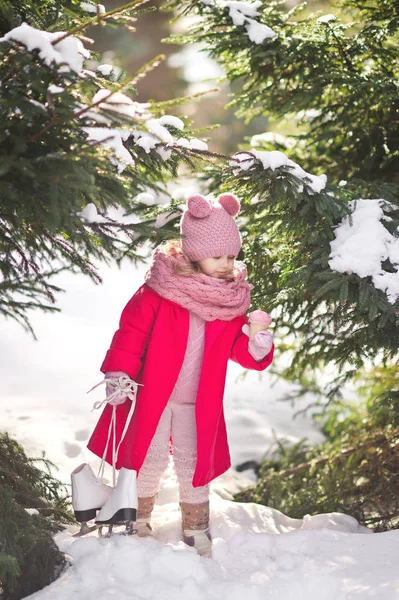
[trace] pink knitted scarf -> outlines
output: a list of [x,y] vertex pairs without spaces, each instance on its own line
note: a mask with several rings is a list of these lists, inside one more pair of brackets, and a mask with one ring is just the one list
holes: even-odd
[[240,262],[234,263],[238,273],[235,279],[231,281],[215,278],[201,273],[190,275],[177,275],[174,271],[175,265],[183,265],[188,264],[182,255],[170,256],[164,252],[161,246],[155,250],[150,268],[145,276],[146,284],[164,298],[173,301],[199,316],[206,321],[213,321],[217,319],[229,321],[238,316],[244,314],[250,305],[250,291],[253,287],[246,279],[247,272],[244,264]]

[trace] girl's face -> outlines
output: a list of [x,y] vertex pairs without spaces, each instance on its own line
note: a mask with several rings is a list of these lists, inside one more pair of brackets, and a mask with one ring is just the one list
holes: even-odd
[[232,255],[225,255],[217,257],[208,258],[198,261],[201,271],[205,274],[212,277],[224,279],[230,279],[233,271],[235,257]]

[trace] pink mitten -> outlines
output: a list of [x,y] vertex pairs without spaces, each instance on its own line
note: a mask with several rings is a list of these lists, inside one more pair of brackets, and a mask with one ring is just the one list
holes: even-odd
[[[267,330],[263,330],[256,333],[254,340],[248,340],[248,350],[251,355],[256,361],[260,361],[268,355],[272,348],[273,342],[273,335],[271,331]],[[245,324],[242,328],[243,333],[249,337],[249,326]]]
[[113,372],[115,371],[107,372],[105,373],[106,391],[106,395],[107,403],[114,406],[124,403],[127,398],[131,399],[133,402],[135,399],[137,386],[125,372],[119,371]]

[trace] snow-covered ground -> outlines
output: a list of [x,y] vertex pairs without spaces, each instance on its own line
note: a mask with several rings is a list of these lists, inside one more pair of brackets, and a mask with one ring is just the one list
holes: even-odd
[[[155,511],[155,539],[116,537],[109,540],[98,539],[96,533],[76,541],[72,536],[78,527],[72,527],[57,535],[57,543],[70,557],[70,566],[55,583],[30,597],[40,600],[68,600],[73,597],[83,600],[130,599],[169,600],[243,600],[277,599],[282,600],[397,600],[399,596],[399,574],[396,567],[399,550],[399,532],[371,534],[346,515],[321,515],[296,521],[266,506],[232,503],[232,493],[250,484],[250,479],[231,470],[214,482],[211,501],[211,518],[214,549],[212,560],[201,558],[181,541],[176,481],[171,467],[165,476]],[[99,368],[124,304],[141,283],[146,267],[136,268],[125,264],[120,272],[117,268],[100,268],[105,284],[99,288],[81,276],[64,275],[61,282],[67,291],[60,299],[61,315],[36,314],[31,318],[39,341],[35,342],[14,323],[2,320],[0,379],[1,398],[0,415],[1,431],[8,431],[20,441],[30,455],[38,456],[42,451],[58,465],[60,479],[68,481],[70,471],[86,460],[96,467],[97,461],[84,447],[99,414],[90,410],[95,400],[102,399],[101,388],[87,396],[85,392],[102,379]],[[245,379],[237,381],[242,369],[232,364],[229,369],[225,398],[226,415],[233,465],[252,459],[259,459],[270,450],[275,435],[295,441],[305,437],[320,442],[321,436],[307,416],[292,418],[293,408],[279,400],[289,389],[284,383],[274,384],[269,375],[248,374]]]
[[74,597],[83,600],[107,600],[112,597],[121,600],[363,600],[371,599],[396,600],[399,596],[399,576],[397,570],[397,559],[399,548],[399,531],[373,535],[350,517],[336,513],[298,519],[292,519],[273,509],[255,504],[236,503],[229,500],[227,489],[241,482],[228,474],[216,485],[211,498],[211,530],[213,538],[213,559],[200,558],[194,549],[185,546],[181,540],[176,481],[172,473],[167,472],[154,514],[155,539],[118,536],[108,539],[99,539],[95,534],[76,540],[70,536],[73,528],[56,536],[59,547],[69,555],[70,566],[55,583],[29,597],[33,600],[69,600]]

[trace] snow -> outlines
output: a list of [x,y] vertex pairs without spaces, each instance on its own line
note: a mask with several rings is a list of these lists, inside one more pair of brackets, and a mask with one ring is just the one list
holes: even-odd
[[155,204],[155,199],[153,195],[149,193],[144,192],[137,194],[134,199],[135,201],[149,206]]
[[173,138],[172,134],[168,130],[168,129],[161,124],[160,119],[149,119],[146,123],[146,129],[154,136],[158,139],[158,143],[161,141],[165,143],[172,142]]
[[54,33],[38,30],[23,22],[21,25],[6,33],[4,37],[0,38],[0,43],[6,41],[17,41],[26,47],[28,51],[39,50],[39,55],[45,64],[49,66],[53,63],[60,65],[59,70],[61,72],[72,70],[79,74],[82,70],[84,58],[88,58],[90,55],[89,51],[85,48],[80,40],[70,35],[56,44],[56,40],[64,36],[66,32],[58,32]]
[[297,121],[312,121],[316,118],[322,115],[322,111],[319,109],[309,109],[307,110],[302,110],[298,112],[294,115],[294,119]]
[[149,154],[151,150],[155,148],[157,144],[161,141],[156,137],[144,131],[137,130],[132,132],[132,136],[136,144],[137,145],[144,149],[147,154]]
[[58,86],[54,84],[52,84],[48,87],[48,91],[53,94],[63,93],[61,92],[63,92],[65,88]]
[[[93,108],[107,111],[111,111],[136,120],[134,124],[136,128],[122,130],[118,129],[98,127],[84,127],[83,130],[88,134],[90,138],[112,149],[116,155],[110,159],[117,166],[119,174],[129,165],[134,165],[134,159],[122,142],[131,137],[136,145],[140,147],[148,154],[153,150],[157,151],[163,160],[168,160],[172,153],[173,146],[184,146],[190,149],[207,150],[207,144],[201,140],[194,138],[190,140],[183,138],[176,140],[166,127],[167,125],[175,127],[179,131],[185,127],[183,121],[177,117],[170,115],[165,115],[159,118],[154,118],[148,111],[150,104],[139,103],[132,100],[127,96],[118,92],[111,94],[107,88],[102,88],[97,91],[92,100]],[[100,123],[110,123],[106,115],[88,109],[90,107],[80,106],[79,111],[85,109],[83,116],[91,118]],[[140,128],[137,128],[137,120],[140,120]]]
[[276,34],[271,28],[264,24],[259,23],[252,19],[247,19],[247,22],[245,26],[250,40],[251,41],[257,44],[262,44],[265,39],[270,39],[275,38]]
[[259,15],[258,9],[262,6],[262,1],[256,1],[251,3],[243,1],[228,1],[226,2],[220,2],[220,6],[227,6],[229,9],[229,13],[233,20],[235,25],[243,25],[246,17],[255,17]]
[[[84,117],[89,117],[100,123],[108,123],[109,119],[103,114],[94,111],[98,109],[106,111],[111,111],[136,120],[134,129],[119,130],[110,128],[96,127],[87,127],[83,128],[90,138],[109,147],[114,150],[115,157],[111,157],[120,174],[129,165],[135,165],[133,158],[123,144],[129,137],[148,154],[153,150],[157,151],[163,160],[167,160],[171,157],[173,146],[183,146],[190,149],[207,150],[207,144],[201,140],[182,138],[176,140],[167,128],[168,125],[180,130],[184,129],[184,122],[179,118],[172,115],[165,115],[159,118],[154,118],[148,111],[150,104],[139,103],[132,100],[127,96],[119,92],[111,94],[107,88],[102,88],[97,91],[92,100],[93,110],[89,110],[89,107],[81,106],[78,111],[88,108],[83,113]],[[140,128],[137,128],[137,119],[140,123]]]
[[173,220],[181,216],[181,213],[177,211],[173,211],[171,208],[171,211],[162,213],[158,216],[154,224],[154,228],[159,228],[163,227],[168,223]]
[[184,129],[184,125],[183,121],[179,118],[174,116],[169,115],[165,115],[158,119],[159,124],[162,125],[169,125],[174,127],[177,129],[182,130]]
[[[331,249],[329,265],[332,270],[342,273],[356,273],[360,278],[371,277],[374,286],[386,293],[389,302],[393,303],[399,298],[399,229],[395,238],[385,226],[382,221],[388,219],[384,214],[383,207],[389,208],[389,204],[384,199],[363,199],[350,202],[351,218],[345,217],[335,230],[335,238],[330,245]],[[382,263],[389,259],[394,269],[394,273],[383,270]]]
[[162,160],[166,161],[169,160],[172,154],[172,149],[163,147],[164,146],[159,146],[157,147],[156,148],[156,152],[161,156]]
[[107,219],[98,214],[97,209],[94,203],[88,203],[81,212],[77,213],[80,217],[90,223],[96,223],[107,222]]
[[173,147],[177,146],[195,150],[208,150],[207,144],[201,140],[194,138],[190,139],[182,137],[175,139],[164,125],[170,125],[180,130],[184,128],[184,124],[182,120],[176,117],[169,115],[162,116],[164,117],[148,119],[145,123],[146,130],[136,130],[131,132],[133,138],[136,144],[142,148],[148,154],[153,150],[157,151],[163,160],[168,160],[171,156]]
[[81,9],[86,11],[87,12],[92,13],[96,13],[96,15],[98,10],[100,14],[105,14],[106,12],[104,5],[100,4],[96,4],[89,2],[81,2],[80,5]]
[[325,14],[318,18],[316,22],[318,24],[324,24],[335,21],[336,20],[336,16],[333,14]]
[[34,508],[26,508],[24,509],[29,515],[33,516],[38,515],[40,514],[38,510]]
[[196,150],[207,151],[208,149],[208,145],[204,142],[203,141],[196,138],[189,139],[187,138],[182,137],[178,139],[173,143],[178,146]]
[[245,26],[250,40],[256,44],[262,44],[265,40],[274,38],[276,34],[271,28],[264,24],[260,23],[253,18],[259,16],[258,8],[262,7],[262,2],[258,1],[252,2],[216,0],[202,0],[202,3],[208,6],[215,6],[223,9],[227,7],[229,11],[229,15],[235,26]]
[[145,104],[137,103],[127,96],[119,92],[110,93],[110,89],[100,88],[92,98],[92,103],[97,105],[101,108],[112,111],[131,118],[139,118],[146,113],[149,104]]
[[72,527],[56,535],[57,544],[69,557],[70,566],[55,583],[31,596],[32,600],[68,600],[76,596],[80,600],[105,600],[113,596],[123,600],[131,598],[157,600],[217,600],[224,598],[231,600],[293,600],[366,600],[370,598],[381,600],[395,600],[399,591],[399,577],[397,573],[397,555],[399,548],[399,532],[372,534],[360,526],[354,519],[338,512],[299,519],[292,519],[272,508],[250,503],[238,503],[221,498],[216,491],[211,496],[211,532],[213,539],[213,559],[199,557],[195,551],[182,543],[176,483],[170,475],[168,495],[158,497],[153,520],[155,539],[118,536],[108,539],[99,539],[95,533],[75,541],[70,535],[77,529]]
[[[181,541],[176,479],[170,467],[163,479],[154,514],[155,539],[115,537],[109,540],[98,539],[95,534],[76,540],[71,536],[78,528],[73,526],[55,536],[58,545],[70,558],[70,566],[53,584],[31,596],[32,600],[68,600],[75,597],[81,600],[105,600],[111,597],[156,600],[244,600],[321,600],[397,600],[399,592],[397,565],[399,531],[370,535],[350,517],[337,513],[294,519],[270,507],[232,502],[232,494],[250,485],[251,480],[231,470],[212,483],[211,526],[214,550],[212,559],[201,558]],[[68,482],[70,472],[81,462],[89,462],[95,471],[100,461],[84,447],[99,415],[91,412],[93,401],[102,399],[101,389],[85,394],[99,379],[99,366],[117,325],[122,307],[142,282],[147,266],[124,263],[121,268],[101,266],[99,273],[105,280],[100,288],[81,275],[62,274],[56,282],[68,291],[58,299],[63,313],[51,315],[36,313],[31,318],[40,342],[35,342],[13,322],[2,319],[0,378],[0,427],[16,437],[30,455],[38,456],[42,450],[60,467],[59,478]],[[260,459],[270,448],[275,436],[287,438],[294,443],[305,436],[315,442],[323,439],[308,416],[302,415],[293,421],[291,406],[278,400],[291,389],[284,380],[274,384],[270,374],[249,373],[244,379],[237,380],[243,369],[232,362],[229,366],[225,398],[226,419],[233,466],[247,459]],[[181,190],[177,189],[172,196],[179,200]]]
[[208,146],[206,142],[203,141],[196,138],[192,138],[190,141],[190,145],[192,149],[197,150],[206,151],[208,150]]
[[129,165],[135,166],[134,160],[130,153],[123,144],[123,141],[126,140],[129,134],[126,131],[109,128],[93,127],[83,127],[83,132],[84,130],[90,139],[112,149],[115,155],[110,157],[111,162],[117,166],[118,173],[121,173]]
[[150,154],[151,150],[156,149],[163,158],[166,159],[170,158],[171,150],[165,149],[166,151],[164,155],[160,152],[161,148],[159,146],[162,142],[167,143],[173,143],[174,139],[172,135],[164,126],[160,124],[158,119],[149,119],[146,124],[148,131],[142,130],[136,130],[132,132],[133,139],[137,145],[144,149],[147,154]]
[[107,76],[108,76],[112,73],[113,69],[113,65],[107,64],[101,64],[96,67],[96,70],[100,72],[102,75]]
[[189,140],[186,138],[185,138],[182,137],[175,141],[176,145],[177,145],[181,147],[190,148],[191,146]]
[[268,169],[275,170],[282,167],[288,167],[291,173],[300,179],[304,180],[313,192],[317,193],[324,189],[326,185],[327,179],[326,175],[316,176],[308,173],[297,164],[286,156],[283,152],[277,151],[260,151],[253,149],[249,152],[242,152],[234,154],[230,163],[234,170],[240,169],[243,170],[248,170],[254,165],[255,159],[259,160],[265,170]]

